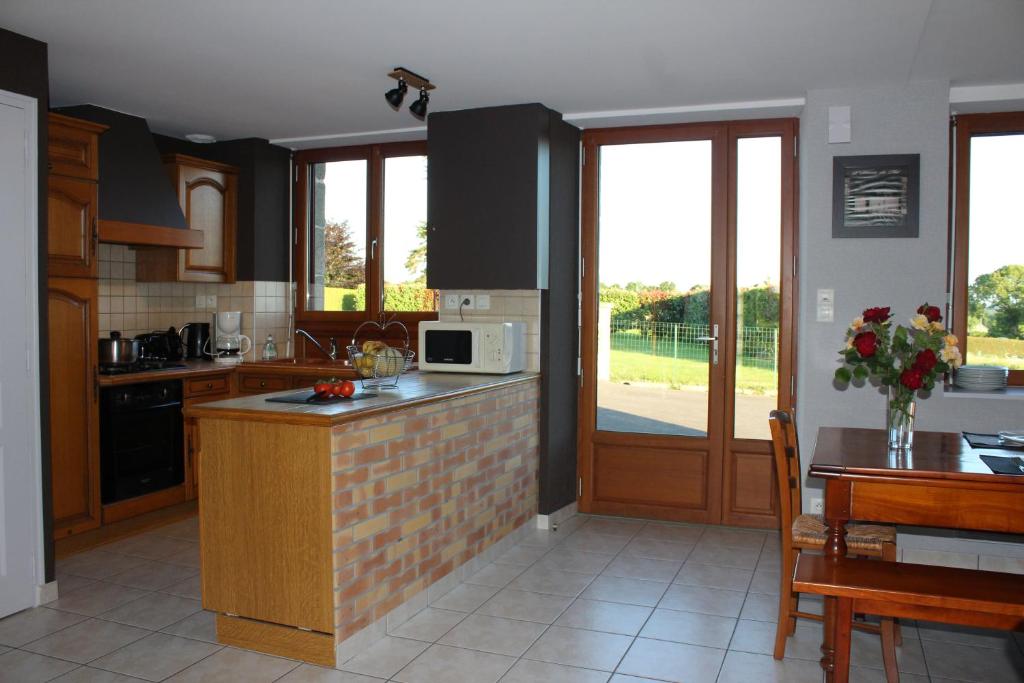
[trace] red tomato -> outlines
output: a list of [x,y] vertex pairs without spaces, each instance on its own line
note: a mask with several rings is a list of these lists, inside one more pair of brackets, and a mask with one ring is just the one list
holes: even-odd
[[319,395],[326,393],[330,393],[331,385],[327,383],[323,382],[317,382],[313,388],[315,393]]
[[335,383],[330,385],[330,391],[333,396],[343,396],[343,385],[339,383]]
[[347,380],[343,380],[338,386],[340,387],[340,394],[345,397],[351,397],[355,392],[356,388],[353,382]]

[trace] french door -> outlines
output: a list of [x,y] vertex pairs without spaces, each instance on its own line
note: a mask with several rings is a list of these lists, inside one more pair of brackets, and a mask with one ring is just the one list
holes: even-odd
[[761,527],[775,526],[776,504],[767,417],[771,409],[793,405],[796,202],[796,119],[591,130],[584,133],[582,254],[583,258],[579,459],[581,511]]

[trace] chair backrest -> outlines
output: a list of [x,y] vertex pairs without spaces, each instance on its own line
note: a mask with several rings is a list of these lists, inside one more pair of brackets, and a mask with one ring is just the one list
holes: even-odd
[[780,511],[780,532],[784,542],[787,546],[791,545],[792,524],[794,518],[802,514],[801,489],[801,470],[797,434],[795,424],[788,412],[774,409],[770,414],[769,418]]

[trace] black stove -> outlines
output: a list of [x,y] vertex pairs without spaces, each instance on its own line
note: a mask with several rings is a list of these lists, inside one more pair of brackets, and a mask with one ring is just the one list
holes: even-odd
[[120,375],[166,369],[183,368],[187,367],[185,364],[178,361],[169,360],[161,358],[142,358],[129,365],[121,366],[108,366],[100,368],[99,373],[103,375]]

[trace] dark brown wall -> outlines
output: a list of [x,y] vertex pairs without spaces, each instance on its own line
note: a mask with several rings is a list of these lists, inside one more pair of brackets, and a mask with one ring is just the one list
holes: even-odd
[[0,28],[0,89],[38,99],[38,199],[39,238],[38,245],[40,370],[42,474],[43,488],[42,492],[46,581],[54,580],[49,429],[48,311],[47,300],[47,163],[48,65],[47,44]]

